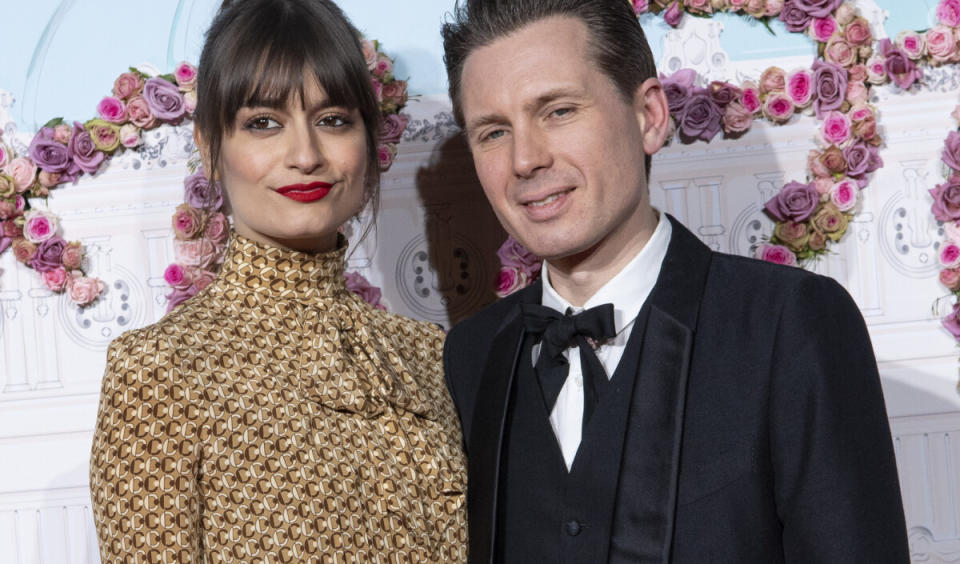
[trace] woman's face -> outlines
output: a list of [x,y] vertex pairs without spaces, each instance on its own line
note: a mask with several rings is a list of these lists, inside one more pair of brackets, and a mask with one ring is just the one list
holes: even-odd
[[336,247],[338,227],[359,211],[365,202],[365,186],[368,163],[365,128],[358,110],[330,105],[324,90],[315,80],[304,84],[303,100],[295,93],[283,108],[243,107],[237,114],[234,128],[224,136],[220,158],[220,179],[228,195],[233,214],[234,227],[239,234],[256,241],[302,251],[326,251]]

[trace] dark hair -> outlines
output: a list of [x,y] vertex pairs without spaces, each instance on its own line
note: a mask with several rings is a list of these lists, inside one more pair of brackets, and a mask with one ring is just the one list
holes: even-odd
[[[601,71],[614,83],[621,95],[631,103],[636,90],[646,79],[657,76],[651,49],[630,3],[624,0],[457,0],[453,15],[453,21],[444,23],[441,30],[444,46],[444,60],[448,74],[449,90],[456,122],[462,128],[464,124],[461,93],[461,84],[464,62],[471,53],[530,24],[551,16],[566,16],[575,18],[584,23],[588,31],[590,55]],[[650,169],[650,156],[646,155],[646,171]]]
[[367,185],[371,191],[369,195],[375,212],[379,195],[379,172],[377,141],[380,124],[380,112],[360,43],[360,35],[337,6],[330,0],[226,0],[207,31],[198,69],[197,104],[194,116],[195,126],[209,148],[210,174],[215,176],[220,160],[223,136],[235,128],[236,113],[245,106],[283,107],[295,91],[302,97],[309,71],[313,73],[332,104],[359,110],[366,132],[368,160]]

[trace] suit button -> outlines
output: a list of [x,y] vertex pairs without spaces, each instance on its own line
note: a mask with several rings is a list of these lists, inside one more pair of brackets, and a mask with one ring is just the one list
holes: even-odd
[[580,523],[576,520],[572,520],[567,522],[565,527],[566,533],[570,536],[577,536],[581,531],[581,527]]

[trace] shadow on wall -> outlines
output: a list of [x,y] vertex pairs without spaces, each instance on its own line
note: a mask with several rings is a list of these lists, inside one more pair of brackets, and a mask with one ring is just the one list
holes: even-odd
[[416,176],[416,186],[424,211],[430,264],[436,276],[436,290],[442,297],[450,327],[496,300],[495,287],[500,264],[496,252],[506,236],[485,197],[476,175],[469,147],[462,135],[453,135],[435,146],[427,165],[420,168]]

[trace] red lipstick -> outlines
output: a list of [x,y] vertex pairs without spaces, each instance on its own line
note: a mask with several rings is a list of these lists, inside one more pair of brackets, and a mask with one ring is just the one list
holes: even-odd
[[329,192],[332,185],[324,182],[312,182],[307,184],[294,184],[281,187],[276,189],[276,192],[286,197],[296,201],[305,203],[319,200],[325,197]]

